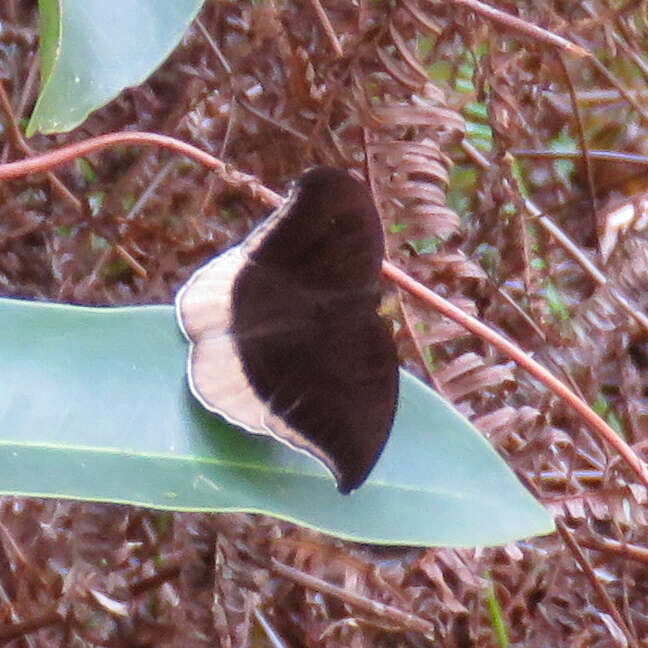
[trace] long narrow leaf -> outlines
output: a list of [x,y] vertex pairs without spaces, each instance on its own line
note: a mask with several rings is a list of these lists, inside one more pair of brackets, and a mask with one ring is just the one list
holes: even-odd
[[338,495],[332,477],[316,462],[270,439],[251,436],[204,412],[187,391],[185,372],[187,345],[178,330],[172,307],[91,308],[0,299],[0,351],[3,385],[0,395],[0,493],[118,502],[175,510],[264,512],[346,538],[373,543],[468,546],[501,544],[518,538],[551,532],[554,524],[545,510],[532,498],[493,449],[467,421],[416,378],[402,371],[399,409],[389,444],[366,484],[350,496]]

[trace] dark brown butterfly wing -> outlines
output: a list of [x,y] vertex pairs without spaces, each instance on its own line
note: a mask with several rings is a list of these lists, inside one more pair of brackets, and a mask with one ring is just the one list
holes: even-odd
[[[209,322],[208,305],[201,307],[199,291],[221,289],[231,281],[231,315],[226,323],[196,325],[192,335],[192,324],[184,320],[183,328],[196,343],[192,356],[192,386],[206,406],[252,431],[269,434],[320,459],[336,477],[340,491],[346,493],[362,484],[375,464],[388,438],[395,410],[398,387],[398,361],[393,337],[376,311],[379,301],[378,284],[385,245],[379,218],[366,188],[343,171],[320,167],[303,175],[289,200],[237,248],[211,262],[184,295],[178,297],[179,312],[186,301],[187,320]],[[222,361],[208,358],[227,347],[239,363],[231,373],[234,379],[247,381],[233,391],[223,376],[230,370]],[[242,412],[233,411],[232,404],[247,410]]]

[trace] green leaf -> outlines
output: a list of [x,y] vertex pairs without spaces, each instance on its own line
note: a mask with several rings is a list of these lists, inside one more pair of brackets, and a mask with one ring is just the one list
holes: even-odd
[[89,113],[106,104],[127,87],[141,84],[168,56],[177,45],[186,29],[201,7],[203,0],[175,0],[171,3],[157,0],[110,0],[39,0],[41,23],[40,45],[41,65],[41,92],[27,128],[27,135],[31,136],[36,132],[48,133],[69,131],[85,120]]
[[455,165],[450,172],[450,179],[447,192],[447,204],[451,208],[463,219],[469,219],[474,205],[475,197],[478,193],[478,185],[480,178],[480,174],[476,166],[471,164],[465,165]]
[[87,197],[88,205],[90,209],[91,215],[96,217],[101,211],[105,200],[105,192],[101,191],[96,191],[94,192],[90,192]]
[[482,102],[472,101],[466,104],[463,109],[464,115],[468,118],[476,121],[479,120],[486,122],[488,121],[489,114],[488,109],[488,105]]
[[534,257],[531,261],[530,266],[531,264],[531,267],[537,270],[543,270],[547,268],[548,266],[547,262],[542,258],[538,257]]
[[554,530],[550,516],[521,485],[512,472],[475,429],[431,389],[406,372],[402,372],[399,410],[389,443],[367,483],[349,497],[338,494],[332,478],[317,462],[271,439],[247,434],[206,413],[188,392],[185,375],[187,346],[177,327],[172,306],[94,308],[0,299],[0,354],[3,371],[3,388],[0,392],[0,493],[118,502],[173,510],[262,512],[339,536],[363,542],[414,545],[493,545]]
[[92,165],[87,159],[83,158],[78,158],[76,162],[82,173],[86,182],[90,183],[94,182],[97,178],[97,174]]
[[420,239],[412,239],[408,240],[408,243],[413,250],[417,255],[430,254],[435,254],[443,241],[440,237],[433,236]]
[[556,286],[551,280],[547,279],[544,285],[544,291],[545,299],[555,319],[559,321],[565,321],[569,320],[570,316],[569,308],[568,307],[562,298]]
[[[555,137],[549,141],[549,149],[558,152],[577,152],[577,141],[569,135],[565,128]],[[575,165],[573,160],[568,159],[554,160],[554,166],[559,176],[564,180],[568,182],[575,169]]]

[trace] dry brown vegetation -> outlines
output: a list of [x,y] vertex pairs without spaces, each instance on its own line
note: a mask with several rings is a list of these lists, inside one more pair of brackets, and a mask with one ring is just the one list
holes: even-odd
[[[126,91],[70,135],[33,138],[28,145],[37,152],[106,132],[134,129],[166,133],[194,143],[282,193],[302,170],[320,162],[354,169],[367,178],[385,221],[389,260],[516,342],[596,407],[642,457],[648,437],[648,332],[640,316],[648,304],[648,242],[640,222],[614,240],[606,207],[643,191],[642,167],[646,144],[647,15],[644,1],[494,2],[493,6],[582,46],[594,59],[491,17],[478,16],[454,2],[322,0],[328,27],[315,0],[215,0],[208,3],[171,59],[144,86]],[[118,506],[9,498],[0,499],[0,646],[273,646],[499,646],[486,603],[490,577],[513,646],[640,646],[648,643],[646,490],[624,463],[562,402],[483,341],[386,284],[384,314],[393,320],[404,366],[425,378],[474,420],[518,474],[558,518],[557,534],[490,550],[387,549],[344,543],[262,516],[170,514]],[[199,166],[165,151],[130,147],[90,156],[97,177],[90,191],[81,166],[73,165],[0,185],[0,293],[7,296],[91,304],[170,303],[177,288],[201,262],[240,240],[268,209]],[[29,155],[10,125],[30,114],[37,92],[37,2],[6,0],[0,4],[1,162]],[[605,286],[548,231],[553,224],[573,240],[579,253],[602,269]],[[591,152],[556,160],[544,155],[562,144]],[[623,162],[594,151],[619,151],[635,155]],[[523,192],[552,220],[534,214]],[[371,601],[397,608],[373,614]],[[435,626],[435,639],[424,636],[425,623]]]

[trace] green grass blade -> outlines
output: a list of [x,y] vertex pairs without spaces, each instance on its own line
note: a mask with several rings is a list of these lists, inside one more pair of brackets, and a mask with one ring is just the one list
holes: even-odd
[[505,619],[498,599],[495,590],[491,575],[487,573],[486,578],[490,581],[488,589],[486,593],[486,601],[494,635],[500,648],[508,648],[509,644],[509,636]]

